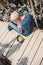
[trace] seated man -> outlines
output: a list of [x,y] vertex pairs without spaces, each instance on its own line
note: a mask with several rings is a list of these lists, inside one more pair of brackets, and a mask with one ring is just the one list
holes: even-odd
[[27,12],[24,12],[23,16],[22,14],[21,16],[18,12],[14,11],[15,12],[11,13],[10,20],[8,26],[9,31],[10,30],[14,29],[15,30],[19,33],[25,36],[27,36],[33,31],[34,27],[33,25],[34,21],[33,17]]

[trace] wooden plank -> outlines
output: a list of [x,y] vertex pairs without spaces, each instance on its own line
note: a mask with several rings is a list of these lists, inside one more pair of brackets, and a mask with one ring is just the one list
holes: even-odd
[[31,65],[34,58],[34,56],[39,45],[43,37],[43,32],[41,32],[36,42],[35,43],[35,44],[30,53],[28,56],[29,59],[28,64]]
[[[12,64],[14,60],[16,63],[19,57],[18,52],[20,54],[21,49],[22,50],[21,55],[22,53],[26,47],[28,45],[24,43],[28,41],[26,39],[23,44],[19,43],[18,42],[18,47],[20,45],[19,51],[18,49],[11,57],[8,58],[12,60]],[[33,32],[28,38],[29,42],[32,37],[33,35]],[[15,43],[16,43],[16,42],[15,41]],[[21,45],[22,45],[22,46],[21,47]],[[24,48],[23,49],[23,47],[24,47]],[[17,57],[17,55],[18,55],[18,56]],[[16,58],[17,58],[17,59],[16,60]]]
[[[13,45],[12,42],[11,43],[9,43],[11,40],[13,40],[18,34],[17,32],[13,30],[11,32],[9,32],[7,26],[8,26],[8,23],[3,23],[3,25],[1,25],[1,23],[0,24],[2,28],[0,28],[1,30],[0,30],[0,41],[2,43],[1,45],[3,46],[4,49],[4,52],[3,53],[5,56],[8,50],[10,51],[8,53],[7,56],[11,61],[12,62],[12,65],[23,65],[24,64],[24,65],[37,65],[38,64],[39,65],[42,58],[43,56],[43,50],[42,49],[43,49],[43,45],[42,44],[43,44],[43,42],[42,42],[41,46],[39,47],[40,44],[43,37],[43,32],[41,30],[38,29],[38,30],[37,30],[31,34],[30,36],[28,36],[28,38],[24,41],[24,43],[22,44],[18,42],[17,42],[17,40],[15,42],[13,42]],[[37,48],[39,47],[39,50],[37,51]],[[27,59],[27,64],[25,64]],[[43,65],[43,61],[41,65]],[[36,53],[36,51],[38,52]],[[12,47],[11,44],[12,44]],[[10,46],[11,46],[11,49]],[[4,46],[4,45],[6,45]],[[7,46],[5,47],[5,46]],[[0,47],[1,48],[1,47]],[[10,49],[10,50],[9,50]],[[36,55],[35,55],[36,54]],[[38,62],[39,62],[39,63]]]
[[[37,39],[40,34],[40,30],[38,30],[34,35],[27,48],[25,52],[22,57],[21,57],[19,62],[20,62],[22,58],[27,57],[28,57],[28,53],[29,55],[33,47],[34,46]],[[34,41],[33,42],[33,40],[34,40]],[[28,52],[27,53],[27,51],[28,51]]]
[[[7,56],[7,58],[9,58],[11,61],[12,63],[15,53],[17,53],[17,50],[19,50],[22,45],[22,44],[17,42],[17,40],[13,42],[12,47],[9,49],[6,50],[8,51],[6,56]],[[8,50],[9,50],[9,51]]]
[[0,31],[0,33],[2,32],[4,33],[0,34],[0,41],[1,43],[5,37],[8,33],[9,32],[8,27],[8,23],[4,23],[2,29],[4,30]]
[[0,22],[0,30],[1,30],[3,23],[4,22]]
[[0,26],[1,26],[3,22],[1,20],[0,22]]
[[8,29],[4,32],[6,33],[3,33],[1,38],[0,39],[1,44],[2,43],[4,39],[5,39],[9,32]]
[[[36,55],[31,65],[40,65],[40,63],[43,57],[43,38],[40,44],[40,46]],[[42,64],[42,63],[41,62],[41,64]]]
[[5,23],[3,27],[0,32],[0,39],[2,37],[5,32],[7,28],[8,23]]
[[0,27],[0,32],[3,27],[5,23],[6,22],[1,22]]
[[14,59],[13,62],[15,61],[15,63],[12,63],[15,65],[16,65],[16,64],[21,56],[25,51],[30,41],[34,35],[34,33],[32,34],[28,37],[28,42],[26,39],[24,42],[19,50],[18,52],[17,50],[16,54],[15,52],[13,56],[15,57],[12,59]]
[[[6,47],[6,49],[4,53],[4,56],[6,52],[7,54],[7,51],[11,45],[11,43],[8,43],[15,38],[18,34],[13,30],[11,32],[7,32],[9,33],[5,36],[3,37],[6,37],[2,39],[2,45],[5,45],[9,47]],[[15,36],[15,34],[16,34],[16,35]]]
[[43,56],[42,58],[39,65],[43,65]]
[[[7,27],[8,23],[7,24],[5,23],[5,25],[3,25],[3,30],[2,31],[4,32],[4,29],[5,29],[5,33],[3,33],[3,34],[0,40],[2,42],[2,44],[6,44],[6,42],[8,43],[9,42],[16,36],[17,36],[18,33],[15,32],[14,30],[10,32],[8,31]],[[5,26],[6,28],[4,28]],[[7,31],[9,32],[7,33]],[[6,33],[8,34],[6,35]],[[1,30],[0,33],[1,33]],[[10,36],[10,37],[9,36]],[[9,38],[8,37],[9,37]],[[5,43],[4,43],[5,42]],[[9,48],[8,49],[9,49]]]
[[7,43],[11,41],[15,36],[16,38],[17,33],[13,30],[11,32],[10,30],[3,40],[3,43]]
[[[22,59],[23,58],[28,57],[28,55],[31,51],[33,47],[35,42],[36,42],[37,39],[40,34],[40,30],[36,31],[29,44],[26,50],[21,58],[19,58],[19,60],[18,64],[23,61],[21,61]],[[36,36],[36,34],[37,34],[37,35]],[[33,42],[33,40],[34,40],[34,41]],[[24,61],[23,62],[24,64]]]
[[[14,31],[13,29],[11,34],[9,38],[9,40],[7,36],[7,44],[11,45],[9,46],[9,48],[6,49],[4,55],[5,55],[5,53],[7,53],[7,51],[9,50],[10,46],[12,46],[12,43],[13,41],[16,41],[12,39],[15,39],[18,34],[19,34]],[[5,42],[6,40],[4,40]],[[11,43],[9,43],[10,41]],[[16,34],[16,35],[15,35]],[[13,41],[12,40],[13,40]],[[12,41],[12,42],[11,41]],[[16,44],[16,43],[15,44]]]

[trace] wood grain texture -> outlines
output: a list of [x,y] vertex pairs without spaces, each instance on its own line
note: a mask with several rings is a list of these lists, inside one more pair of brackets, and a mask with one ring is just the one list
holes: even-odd
[[[13,30],[11,31],[8,30],[8,23],[7,22],[5,23],[5,22],[2,22],[0,21],[0,48],[2,48],[2,51],[4,55],[6,55],[11,61],[12,62],[12,65],[43,65],[43,62],[40,64],[41,60],[43,58],[43,31],[39,29],[38,29],[32,32],[32,34],[29,35],[26,40],[22,44],[21,43],[17,42],[17,40],[15,40],[16,36],[19,34],[16,31]],[[6,53],[8,54],[6,55]],[[12,46],[11,45],[12,45]],[[9,51],[9,52],[8,52]],[[8,53],[7,53],[8,52]]]

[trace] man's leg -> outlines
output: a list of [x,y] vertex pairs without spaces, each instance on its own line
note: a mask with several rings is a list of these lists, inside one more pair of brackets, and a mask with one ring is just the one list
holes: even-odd
[[16,25],[12,22],[10,21],[8,25],[8,29],[11,30],[13,29],[18,32],[18,30],[17,25]]

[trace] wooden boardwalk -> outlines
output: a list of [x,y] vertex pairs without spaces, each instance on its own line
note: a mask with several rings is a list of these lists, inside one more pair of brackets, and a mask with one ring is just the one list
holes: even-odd
[[22,44],[18,42],[16,41],[18,40],[15,40],[17,35],[19,34],[17,32],[13,30],[9,32],[8,28],[6,27],[8,27],[8,23],[6,22],[7,23],[3,22],[5,23],[1,22],[0,23],[0,49],[5,56],[6,54],[6,57],[8,57],[12,63],[12,65],[43,65],[43,31],[39,29],[36,30],[30,35],[28,37]]

